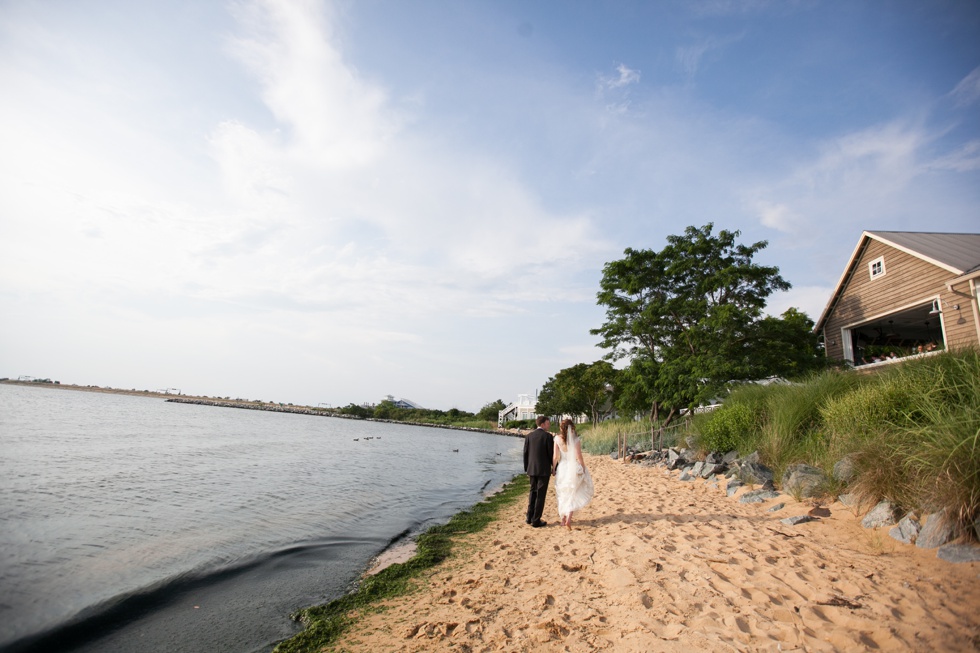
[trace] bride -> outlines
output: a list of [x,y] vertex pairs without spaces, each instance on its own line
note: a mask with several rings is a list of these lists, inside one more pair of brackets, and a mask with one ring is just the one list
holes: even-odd
[[555,485],[559,514],[563,526],[571,530],[572,513],[586,506],[591,500],[594,494],[594,487],[592,478],[584,463],[581,448],[581,443],[575,431],[574,423],[568,418],[560,423],[560,433],[555,436],[553,458],[557,467]]

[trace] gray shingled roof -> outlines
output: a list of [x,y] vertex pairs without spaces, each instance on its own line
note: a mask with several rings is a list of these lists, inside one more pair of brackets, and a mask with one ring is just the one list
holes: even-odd
[[959,275],[980,267],[980,234],[913,232],[877,231],[868,231],[869,235],[917,254],[952,269]]

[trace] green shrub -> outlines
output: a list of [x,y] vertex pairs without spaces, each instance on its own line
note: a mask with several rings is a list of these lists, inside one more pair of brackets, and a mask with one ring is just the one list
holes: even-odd
[[736,403],[727,404],[722,408],[700,417],[696,421],[696,427],[699,445],[707,451],[715,451],[723,453],[733,450],[737,450],[749,439],[749,435],[753,428],[754,416],[749,406],[745,403]]

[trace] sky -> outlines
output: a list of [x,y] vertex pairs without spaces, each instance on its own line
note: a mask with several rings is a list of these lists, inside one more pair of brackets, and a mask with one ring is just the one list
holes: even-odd
[[604,357],[591,330],[604,323],[596,298],[604,264],[622,257],[625,248],[657,250],[691,224],[741,231],[740,242],[769,241],[756,261],[777,267],[794,288],[771,296],[767,312],[777,315],[792,305],[818,318],[863,230],[980,232],[980,2],[965,1],[686,0],[682,1],[212,0],[1,0],[0,25],[0,377],[32,376],[72,383],[333,406],[403,397],[429,408],[475,410],[494,400],[532,394],[561,369]]

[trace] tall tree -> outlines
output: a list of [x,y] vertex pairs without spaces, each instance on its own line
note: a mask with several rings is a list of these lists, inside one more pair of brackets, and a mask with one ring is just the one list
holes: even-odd
[[714,235],[711,222],[703,227],[688,227],[682,236],[670,235],[661,251],[625,249],[624,258],[605,264],[597,300],[606,310],[606,323],[590,332],[603,338],[599,345],[612,351],[606,357],[614,360],[626,357],[634,361],[646,359],[656,375],[655,380],[644,382],[652,393],[651,414],[655,415],[663,408],[669,408],[668,423],[680,408],[695,406],[717,395],[728,380],[750,378],[757,370],[753,365],[753,344],[766,298],[773,292],[791,287],[780,275],[777,268],[754,264],[753,257],[768,245],[764,240],[747,246],[736,242],[740,232],[723,230]]
[[753,377],[779,376],[789,378],[799,377],[813,371],[826,367],[826,359],[820,345],[818,335],[813,331],[814,321],[805,313],[795,308],[789,308],[779,318],[767,316],[758,321],[752,363],[755,368]]
[[536,412],[540,414],[555,416],[566,414],[571,415],[588,414],[593,424],[597,424],[602,416],[611,409],[615,388],[617,372],[610,362],[602,360],[589,364],[581,363],[560,371],[543,385],[537,399]]

